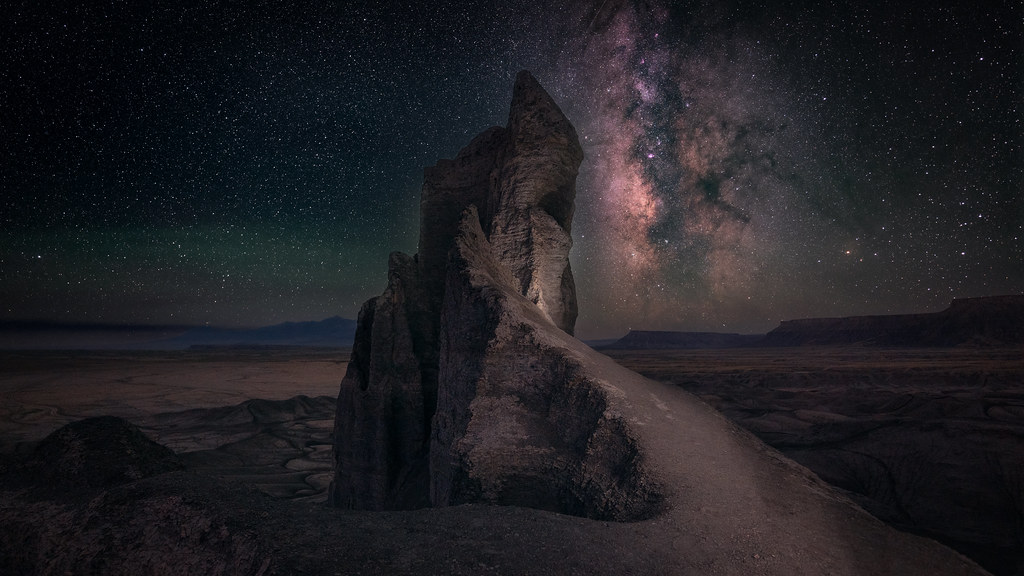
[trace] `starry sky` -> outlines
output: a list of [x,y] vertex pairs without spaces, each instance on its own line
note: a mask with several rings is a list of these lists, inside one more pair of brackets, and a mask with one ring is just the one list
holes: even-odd
[[0,16],[0,320],[127,324],[251,326],[356,314],[361,302],[383,290],[389,251],[415,253],[422,168],[453,155],[479,131],[505,123],[515,73],[529,68],[555,98],[579,132],[586,156],[579,176],[572,256],[581,309],[576,333],[585,338],[615,337],[631,328],[763,332],[789,318],[934,311],[954,297],[1024,293],[1024,8],[1009,0],[902,2],[593,0],[320,2],[316,1],[34,2],[15,0]]

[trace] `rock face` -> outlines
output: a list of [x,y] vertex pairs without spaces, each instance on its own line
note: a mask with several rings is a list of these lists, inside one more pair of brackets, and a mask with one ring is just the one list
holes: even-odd
[[436,365],[429,360],[436,356],[434,328],[429,318],[418,280],[415,259],[396,252],[389,260],[389,285],[382,295],[366,302],[359,314],[356,338],[347,372],[341,386],[335,420],[335,478],[328,497],[337,505],[355,509],[416,508],[427,504],[427,463],[430,421],[436,398]]
[[430,505],[431,463],[431,438],[439,390],[451,384],[442,380],[442,335],[464,339],[469,346],[484,346],[487,336],[472,325],[446,325],[442,310],[448,300],[449,258],[457,242],[465,209],[473,207],[477,226],[502,272],[502,281],[536,306],[544,320],[571,335],[578,311],[569,256],[576,173],[583,156],[576,132],[549,95],[527,71],[517,76],[507,127],[493,127],[478,136],[452,160],[444,160],[426,170],[421,202],[419,253],[413,257],[394,252],[389,261],[388,285],[382,295],[367,302],[361,311],[351,360],[340,390],[336,424],[336,476],[330,492],[332,503],[346,508],[401,509]]
[[475,208],[466,210],[448,268],[448,279],[442,318],[440,386],[431,447],[431,500],[436,506],[480,502],[524,506],[602,519],[636,520],[652,516],[661,508],[662,496],[644,466],[643,456],[630,427],[616,409],[616,401],[557,340],[551,341],[549,319],[530,297],[517,291],[523,287],[502,262],[483,232]]

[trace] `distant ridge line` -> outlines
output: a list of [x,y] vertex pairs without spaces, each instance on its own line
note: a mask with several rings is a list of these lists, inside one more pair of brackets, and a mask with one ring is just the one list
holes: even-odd
[[599,349],[721,349],[747,347],[785,347],[831,345],[854,345],[910,347],[954,347],[958,346],[993,347],[1024,344],[1024,295],[1001,295],[981,297],[955,298],[945,310],[927,313],[808,318],[781,321],[778,327],[764,335],[706,332],[685,332],[632,330],[623,338]]
[[599,348],[618,349],[722,349],[754,346],[764,338],[764,334],[748,334],[704,332],[649,331],[639,330],[631,330],[626,336],[613,343]]
[[287,322],[256,328],[227,328],[212,326],[125,324],[111,323],[83,323],[30,320],[0,320],[0,350],[182,350],[196,347],[213,348],[248,347],[283,347],[294,348],[327,347],[331,348],[352,346],[356,321],[336,316],[318,321]]
[[945,310],[929,313],[862,316],[835,318],[813,318],[784,321],[778,327],[767,334],[760,346],[793,346],[847,344],[860,344],[882,346],[912,346],[935,347],[972,346],[981,347],[1024,344],[1024,295],[997,296],[954,299]]

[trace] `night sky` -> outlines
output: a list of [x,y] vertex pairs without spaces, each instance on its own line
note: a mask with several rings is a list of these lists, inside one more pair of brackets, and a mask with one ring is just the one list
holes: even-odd
[[586,153],[578,185],[572,260],[581,300],[577,334],[587,339],[620,335],[630,328],[762,332],[789,318],[935,311],[955,297],[1024,293],[1024,10],[1018,2],[767,2],[567,1],[350,2],[184,2],[13,2],[0,13],[0,320],[254,326],[340,315],[354,319],[361,302],[383,290],[389,251],[415,252],[422,171],[492,125],[504,125],[516,71],[530,69],[575,123]]

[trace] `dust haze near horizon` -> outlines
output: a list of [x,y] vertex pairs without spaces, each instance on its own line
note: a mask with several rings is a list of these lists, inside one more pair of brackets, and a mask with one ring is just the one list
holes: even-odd
[[3,14],[5,58],[0,63],[0,123],[5,127],[0,199],[0,319],[123,324],[258,326],[335,316],[355,318],[361,302],[383,290],[389,251],[415,252],[422,168],[454,154],[485,127],[504,124],[514,74],[530,68],[575,124],[586,154],[579,178],[572,258],[580,299],[579,336],[588,338],[619,336],[631,328],[765,332],[785,318],[939,311],[953,298],[1024,292],[1024,129],[1021,118],[1021,8],[1008,2],[918,2],[863,6],[814,2],[535,1],[496,6],[483,2],[389,3],[345,7],[324,2],[211,4],[192,0],[169,7],[16,4]]

